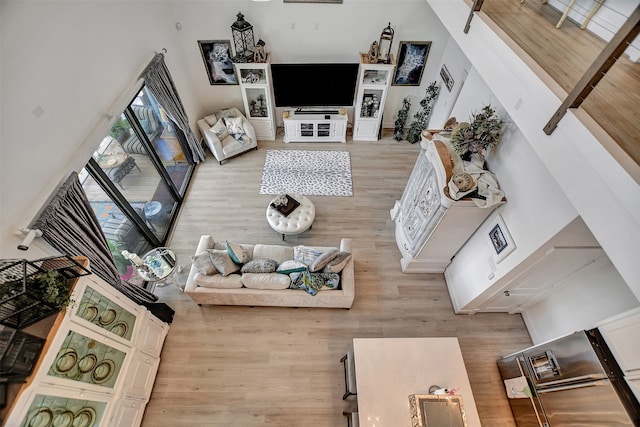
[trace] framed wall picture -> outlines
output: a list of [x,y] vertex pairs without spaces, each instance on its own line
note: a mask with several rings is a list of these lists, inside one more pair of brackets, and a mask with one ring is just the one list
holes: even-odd
[[237,85],[238,81],[231,58],[232,58],[231,44],[230,40],[202,40],[198,42],[209,80],[211,85]]
[[401,41],[398,49],[397,62],[392,85],[405,86],[419,86],[426,63],[432,42],[428,41]]
[[505,224],[503,218],[499,215],[497,215],[494,220],[486,230],[485,233],[495,256],[496,263],[500,262],[516,248],[516,246]]
[[454,84],[454,81],[448,69],[444,63],[440,71],[440,75],[448,91],[451,92],[452,89]]

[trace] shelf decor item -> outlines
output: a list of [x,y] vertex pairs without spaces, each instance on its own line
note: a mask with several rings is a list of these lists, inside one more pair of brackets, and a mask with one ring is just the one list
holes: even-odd
[[478,112],[472,114],[469,122],[461,122],[454,125],[450,141],[451,144],[463,160],[469,160],[472,154],[476,154],[483,160],[485,155],[492,152],[501,140],[504,129],[504,121],[499,117],[491,106],[487,105]]
[[424,98],[420,102],[421,110],[414,115],[414,120],[411,124],[406,139],[412,144],[417,142],[420,140],[422,132],[425,128],[431,115],[433,105],[439,94],[440,88],[434,80],[428,87]]
[[404,138],[404,129],[406,122],[408,118],[408,114],[411,104],[409,96],[406,96],[403,100],[402,106],[398,113],[398,116],[394,124],[394,139],[399,142]]
[[254,50],[256,45],[254,41],[253,26],[244,19],[244,15],[240,12],[238,12],[236,21],[231,26],[232,34],[235,47],[236,55],[233,59],[234,62],[253,62],[254,58]]
[[391,49],[394,35],[394,31],[389,21],[388,26],[384,28],[380,36],[378,44],[379,53],[378,54],[378,63],[391,64]]

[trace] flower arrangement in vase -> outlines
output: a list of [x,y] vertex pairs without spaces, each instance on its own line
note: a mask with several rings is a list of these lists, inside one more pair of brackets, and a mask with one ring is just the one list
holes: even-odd
[[486,153],[491,153],[500,142],[504,131],[504,121],[499,117],[491,106],[487,105],[478,112],[471,115],[470,122],[461,122],[454,125],[451,136],[450,143],[463,160],[468,160],[472,154],[476,154],[483,160]]

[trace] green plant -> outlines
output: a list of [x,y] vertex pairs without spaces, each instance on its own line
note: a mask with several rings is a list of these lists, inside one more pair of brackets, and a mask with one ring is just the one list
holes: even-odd
[[121,252],[123,245],[123,243],[119,241],[114,242],[108,238],[107,240],[108,246],[112,256],[115,265],[118,271],[121,275],[127,273],[127,267],[131,264],[127,260],[122,254]]
[[41,302],[60,310],[65,309],[71,301],[70,294],[70,284],[66,278],[56,271],[50,271],[29,276],[26,280],[24,293],[22,291],[22,278],[5,283],[0,286],[0,300],[10,300],[16,311],[24,309],[36,305]]
[[411,124],[406,138],[411,144],[418,142],[421,136],[421,132],[425,129],[429,118],[431,116],[433,105],[438,96],[440,91],[440,87],[436,85],[436,81],[434,81],[427,87],[425,97],[420,102],[421,110],[414,115],[414,120]]
[[456,151],[463,159],[470,158],[471,154],[476,154],[483,158],[486,153],[491,153],[500,142],[504,131],[504,121],[496,114],[494,109],[488,105],[482,108],[480,112],[473,113],[469,122],[462,122],[455,125],[452,132],[450,142]]
[[108,134],[121,143],[124,138],[129,133],[130,125],[128,121],[120,119],[115,122]]
[[408,116],[408,114],[411,104],[409,95],[403,99],[401,108],[398,113],[398,116],[394,124],[394,137],[396,141],[402,141],[404,133],[404,129]]

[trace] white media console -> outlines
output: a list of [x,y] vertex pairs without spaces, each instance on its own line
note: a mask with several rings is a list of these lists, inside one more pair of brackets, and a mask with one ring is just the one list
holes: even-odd
[[284,131],[284,142],[339,142],[346,143],[346,134],[348,117],[344,109],[323,110],[309,109],[292,109],[283,111]]

